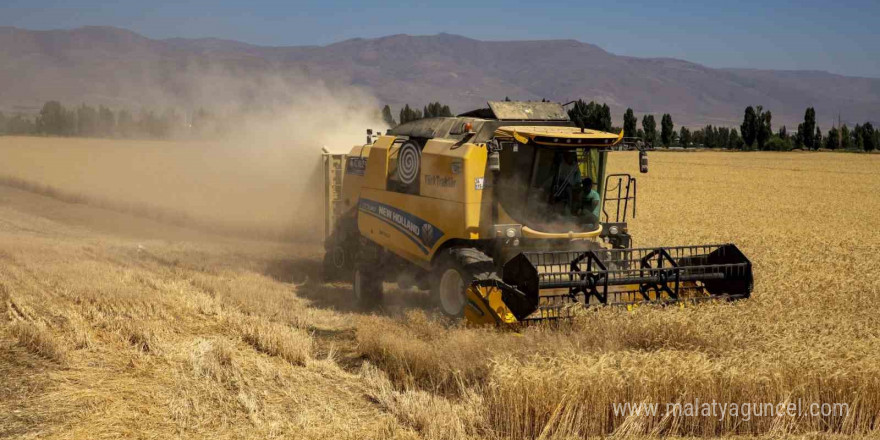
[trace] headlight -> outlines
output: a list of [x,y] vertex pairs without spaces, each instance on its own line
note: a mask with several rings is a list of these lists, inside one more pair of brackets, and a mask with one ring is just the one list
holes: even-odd
[[619,233],[619,229],[618,226],[611,226],[609,229],[609,233],[612,235],[616,235]]
[[513,228],[507,228],[505,232],[506,236],[509,238],[514,238],[516,235],[516,230]]

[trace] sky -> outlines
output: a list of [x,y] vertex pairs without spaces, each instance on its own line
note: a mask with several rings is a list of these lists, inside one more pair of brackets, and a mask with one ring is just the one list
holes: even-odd
[[629,0],[621,6],[617,2],[489,0],[479,2],[455,0],[375,2],[370,4],[351,0],[332,0],[299,2],[212,0],[145,1],[120,0],[114,1],[0,0],[0,25],[38,30],[67,29],[89,25],[122,27],[151,38],[191,38],[214,37],[270,46],[324,45],[352,38],[372,38],[394,34],[429,35],[445,32],[483,40],[573,39],[594,44],[618,55],[679,58],[713,67],[818,70],[853,76],[880,77],[880,0],[802,1],[656,1]]

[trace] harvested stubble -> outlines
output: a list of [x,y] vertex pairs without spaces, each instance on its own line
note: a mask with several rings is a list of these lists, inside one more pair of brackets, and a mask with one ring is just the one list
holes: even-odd
[[[390,291],[386,313],[368,316],[352,312],[349,286],[316,283],[319,249],[308,245],[233,240],[78,204],[63,203],[13,189],[0,188],[0,392],[0,437],[135,437],[468,438],[577,438],[593,436],[758,436],[812,438],[828,435],[877,436],[880,428],[880,317],[873,306],[880,298],[880,217],[880,156],[806,154],[653,153],[650,174],[640,175],[639,216],[630,224],[638,246],[735,241],[755,264],[756,288],[752,300],[687,308],[590,311],[569,327],[560,329],[531,328],[521,334],[451,325],[422,310],[399,314],[395,306],[426,303],[426,298]],[[684,403],[695,401],[727,403],[849,403],[848,416],[751,418],[627,416],[613,414],[613,403]],[[613,154],[610,168],[636,172],[634,154]],[[10,165],[27,178],[27,160]]]

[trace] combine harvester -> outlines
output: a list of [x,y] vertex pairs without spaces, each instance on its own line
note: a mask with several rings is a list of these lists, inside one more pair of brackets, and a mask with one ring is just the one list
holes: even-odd
[[[573,310],[602,305],[633,306],[646,303],[661,304],[750,297],[753,275],[750,262],[734,244],[633,248],[626,221],[636,214],[636,178],[627,174],[606,174],[607,154],[624,136],[575,127],[560,104],[544,102],[490,102],[488,107],[453,117],[429,118],[402,124],[380,136],[367,131],[367,143],[344,154],[324,153],[326,280],[352,280],[355,301],[366,308],[382,302],[384,282],[396,282],[403,288],[418,287],[432,292],[444,314],[477,323],[508,324],[552,320],[571,316]],[[647,173],[647,154],[639,151],[640,170]]]

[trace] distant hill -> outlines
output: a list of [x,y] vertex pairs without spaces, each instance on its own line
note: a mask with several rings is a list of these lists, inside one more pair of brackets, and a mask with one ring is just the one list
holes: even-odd
[[639,117],[645,113],[671,113],[677,125],[739,125],[746,105],[762,105],[774,113],[774,127],[784,124],[792,128],[803,118],[804,108],[815,106],[819,125],[826,131],[839,112],[843,122],[880,122],[880,79],[849,77],[822,72],[731,69],[714,69],[682,60],[663,58],[639,58],[615,55],[596,46],[572,40],[486,42],[448,34],[428,36],[395,35],[374,39],[354,39],[324,46],[266,47],[219,39],[150,39],[120,28],[87,27],[70,30],[34,31],[0,26],[0,109],[35,109],[47,99],[58,99],[71,104],[85,103],[119,106],[151,105],[170,96],[197,106],[198,101],[189,90],[204,69],[225,72],[244,80],[253,74],[304,75],[335,84],[349,84],[368,89],[380,102],[391,104],[395,111],[404,103],[421,105],[438,99],[459,112],[482,106],[488,99],[549,99],[560,102],[580,98],[606,102],[612,107],[615,125],[622,125],[622,110],[631,106]]

